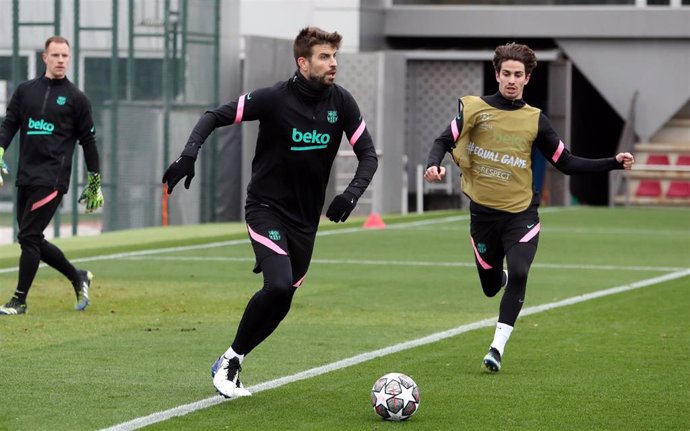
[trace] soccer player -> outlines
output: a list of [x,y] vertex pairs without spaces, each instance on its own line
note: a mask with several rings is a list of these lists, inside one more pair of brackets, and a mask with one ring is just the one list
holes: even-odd
[[[619,153],[615,157],[600,159],[586,159],[572,155],[554,130],[549,120],[540,110],[525,103],[522,98],[524,88],[537,64],[536,54],[527,46],[515,42],[496,47],[493,62],[498,89],[496,94],[481,97],[467,96],[460,98],[458,113],[445,130],[434,142],[430,150],[424,177],[427,182],[441,181],[447,170],[440,165],[446,153],[450,153],[462,172],[461,182],[462,190],[470,199],[471,227],[470,238],[481,285],[486,296],[493,297],[505,286],[494,336],[482,365],[490,372],[499,372],[505,347],[524,302],[528,273],[536,253],[541,225],[538,213],[539,195],[533,191],[531,158],[534,148],[538,149],[552,165],[565,174],[576,174],[607,171],[615,169],[631,169],[634,159],[630,153]],[[504,257],[507,265],[507,271],[503,270]]]
[[[85,203],[87,212],[92,212],[103,205],[103,197],[100,184],[99,161],[90,103],[86,96],[67,79],[66,72],[70,59],[70,49],[68,41],[60,36],[53,36],[46,40],[42,58],[46,66],[45,72],[41,77],[21,83],[14,93],[7,108],[6,118],[0,127],[0,164],[2,173],[7,174],[7,166],[2,159],[16,132],[20,131],[19,163],[16,175],[18,238],[21,249],[17,287],[11,300],[0,308],[0,315],[19,315],[27,312],[26,299],[41,260],[61,273],[71,281],[77,299],[76,310],[84,310],[89,304],[89,290],[93,276],[91,272],[75,268],[59,248],[45,239],[43,233],[58,208],[64,194],[68,191],[72,164],[72,158],[77,140],[82,147],[88,172],[88,183],[79,200]],[[0,187],[4,184],[0,175]]]
[[354,177],[342,194],[336,195],[325,213],[330,220],[337,223],[346,220],[372,179],[378,164],[375,148],[356,101],[348,91],[334,83],[337,70],[336,56],[342,37],[336,32],[330,33],[315,27],[308,27],[301,30],[294,41],[293,47],[297,70],[292,77],[270,87],[257,89],[202,115],[194,128],[180,157],[169,166],[162,179],[170,191],[183,178],[188,189],[194,174],[194,164],[201,146],[215,128],[259,119],[260,125],[245,208],[247,229],[256,258],[255,273],[263,272],[263,286],[248,302],[231,345],[212,366],[213,383],[219,394],[229,398],[252,395],[242,385],[239,375],[244,358],[273,332],[289,311],[295,290],[304,282],[310,262],[331,168],[344,132],[357,157],[358,164]]

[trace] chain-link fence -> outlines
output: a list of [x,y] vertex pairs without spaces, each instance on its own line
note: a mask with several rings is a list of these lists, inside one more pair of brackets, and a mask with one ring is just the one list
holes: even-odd
[[[0,47],[0,105],[6,104],[18,83],[43,74],[44,67],[41,57],[44,41],[53,34],[64,35],[70,42],[72,58],[67,77],[85,92],[91,101],[97,136],[106,205],[93,216],[85,217],[75,202],[87,178],[80,147],[75,152],[71,188],[54,220],[53,235],[63,235],[80,230],[111,230],[158,225],[167,222],[161,180],[165,167],[181,150],[186,136],[201,113],[208,107],[218,104],[219,68],[220,0],[165,0],[159,1],[119,0],[0,0],[0,9],[12,12],[0,16],[1,27],[0,36],[12,43]],[[200,190],[192,204],[179,205],[176,217],[194,222],[214,220],[215,171],[215,140],[207,145],[196,182]],[[12,226],[15,187],[0,188],[0,211],[6,215],[2,226]],[[19,144],[17,136],[5,157],[12,170],[16,171]],[[9,185],[14,185],[10,174]]]

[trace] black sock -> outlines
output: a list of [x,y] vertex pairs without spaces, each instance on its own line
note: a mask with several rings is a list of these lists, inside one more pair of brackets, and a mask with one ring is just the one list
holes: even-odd
[[22,252],[20,256],[18,282],[14,295],[20,302],[25,303],[30,289],[36,275],[40,261],[38,253],[34,250],[28,247],[22,246]]
[[233,350],[239,354],[245,355],[249,353],[272,333],[287,314],[290,307],[292,296],[281,295],[264,288],[261,288],[250,300],[245,310],[239,325],[235,339],[232,345]]
[[73,283],[77,277],[77,270],[69,261],[58,247],[48,241],[44,241],[41,246],[40,250],[41,256],[41,260],[61,273]]

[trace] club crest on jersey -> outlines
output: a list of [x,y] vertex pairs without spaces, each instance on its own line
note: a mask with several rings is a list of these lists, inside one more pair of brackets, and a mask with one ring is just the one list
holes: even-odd
[[492,128],[489,122],[491,119],[491,115],[487,113],[481,113],[477,119],[477,127],[482,130],[489,130]]
[[477,243],[477,251],[481,254],[485,253],[487,250],[486,244],[482,243]]
[[268,236],[271,240],[276,241],[280,240],[281,238],[280,232],[276,230],[269,230],[268,232]]
[[56,100],[56,103],[61,106],[65,105],[67,98],[64,96],[58,96]]
[[333,110],[335,111],[328,111],[327,116],[327,118],[328,122],[332,124],[337,122],[338,118],[338,116],[337,111]]

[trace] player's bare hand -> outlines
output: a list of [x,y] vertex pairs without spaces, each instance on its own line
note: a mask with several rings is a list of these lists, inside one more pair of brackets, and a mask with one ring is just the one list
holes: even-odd
[[616,155],[616,159],[618,162],[623,164],[624,169],[628,170],[632,169],[632,167],[634,163],[634,158],[632,154],[628,152],[624,152],[626,153],[620,153]]
[[446,168],[442,166],[431,166],[424,172],[424,179],[428,182],[437,182],[442,181],[446,173]]

